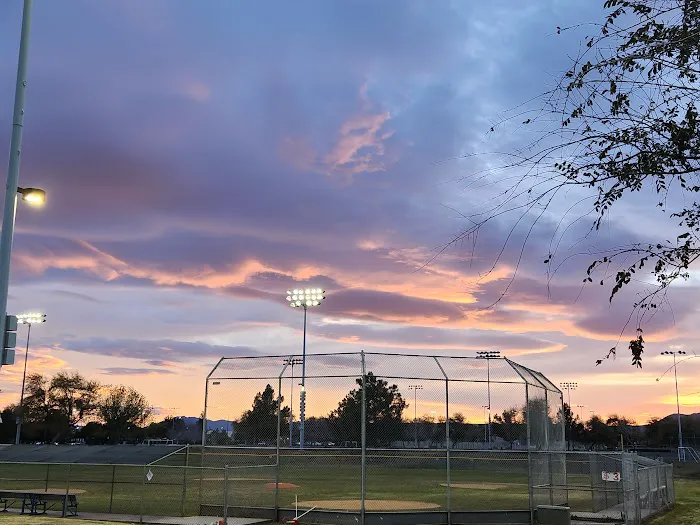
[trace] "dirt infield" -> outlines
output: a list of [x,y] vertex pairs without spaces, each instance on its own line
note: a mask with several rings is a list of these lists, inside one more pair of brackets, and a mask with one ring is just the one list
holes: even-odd
[[[279,482],[279,484],[278,485],[280,489],[288,489],[299,488],[299,486],[295,484],[291,483]],[[275,482],[265,483],[265,488],[268,489],[274,489],[276,488],[276,484]]]
[[[369,499],[365,501],[365,509],[369,511],[389,511],[410,510],[433,509],[441,507],[437,504],[416,501],[396,500],[375,500]],[[361,500],[322,500],[300,501],[298,504],[300,510],[313,508],[339,510],[350,510],[359,511],[361,506]]]
[[[466,483],[451,483],[450,488],[466,489],[489,490],[493,490],[511,488],[521,487],[526,485],[522,484],[512,483],[502,483],[480,482],[470,482]],[[440,486],[447,487],[447,483],[441,483]]]

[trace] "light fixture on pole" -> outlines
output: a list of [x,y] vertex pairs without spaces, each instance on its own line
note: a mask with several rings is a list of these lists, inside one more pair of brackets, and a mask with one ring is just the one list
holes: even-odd
[[290,408],[289,421],[289,447],[293,447],[293,397],[294,375],[294,366],[297,364],[301,364],[302,360],[298,358],[291,357],[285,360],[285,364],[291,367],[291,377],[290,396],[290,400],[289,404]]
[[418,384],[408,385],[409,392],[410,390],[414,390],[414,447],[417,448],[418,446],[418,431],[417,408],[417,390],[423,390],[423,386]]
[[586,405],[583,405],[579,404],[575,406],[579,409],[579,417],[581,420],[581,422],[583,422],[582,417],[582,409],[586,407]]
[[568,403],[570,410],[571,408],[571,403],[570,394],[571,390],[575,390],[578,386],[576,382],[560,382],[560,387],[566,390],[567,390],[568,398]]
[[300,289],[288,290],[286,299],[292,307],[299,308],[303,308],[304,312],[303,331],[302,373],[300,400],[300,448],[304,448],[305,428],[305,413],[306,391],[305,387],[306,369],[306,340],[307,312],[308,308],[319,306],[325,298],[323,289],[317,288]]
[[490,380],[490,360],[495,359],[501,359],[500,351],[477,351],[477,359],[487,359],[487,382],[488,414],[488,443],[491,443],[492,438],[491,423],[491,403]]
[[[3,211],[2,228],[0,235],[0,320],[4,331],[7,324],[7,303],[12,242],[13,238],[15,221],[17,198],[18,193],[22,195],[22,199],[31,204],[41,204],[45,199],[45,192],[32,188],[22,188],[18,186],[22,137],[24,122],[24,108],[27,80],[27,73],[29,38],[31,20],[32,0],[24,0],[14,101],[13,121],[4,205]],[[3,354],[3,363],[10,364],[5,359]]]
[[[661,355],[673,355],[673,363],[674,363],[672,367],[674,371],[677,408],[678,438],[678,461],[686,461],[685,453],[685,449],[683,444],[683,440],[680,409],[678,384],[676,355],[680,356],[687,355],[686,351],[678,350],[676,351],[667,351],[661,352]],[[661,378],[657,378],[657,383]]]
[[27,367],[27,365],[31,328],[33,324],[37,324],[46,322],[46,314],[38,313],[27,313],[17,315],[18,323],[25,324],[28,326],[23,375],[21,390],[21,394],[19,406],[19,413],[16,418],[16,429],[15,444],[20,444],[21,431],[24,415],[24,409],[23,405]]

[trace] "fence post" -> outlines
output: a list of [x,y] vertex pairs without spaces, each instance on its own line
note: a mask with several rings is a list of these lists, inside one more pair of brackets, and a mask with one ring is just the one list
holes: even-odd
[[[275,521],[279,521],[279,492],[280,470],[280,450],[281,428],[282,415],[281,410],[281,400],[282,396],[281,392],[282,388],[282,374],[285,372],[286,364],[278,379],[277,415],[276,446],[275,486],[274,503],[275,511]],[[292,401],[290,398],[290,405]]]
[[632,456],[632,462],[635,481],[635,499],[634,497],[635,505],[635,514],[636,524],[641,524],[640,486],[640,471],[639,471],[636,459]]
[[445,429],[446,435],[445,441],[446,447],[446,493],[447,521],[448,525],[451,525],[451,484],[450,433],[449,399],[449,379],[437,357],[433,357],[436,363],[445,379],[445,403],[446,425]]
[[46,474],[45,487],[45,491],[48,492],[49,484],[49,479],[50,463],[47,464]]
[[143,523],[143,506],[145,489],[146,479],[146,467],[144,464],[142,471],[142,484],[140,496],[140,500],[139,504],[140,506],[139,519],[139,523]]
[[365,525],[365,516],[366,510],[365,506],[366,494],[366,382],[365,359],[364,351],[361,351],[361,358],[362,387],[361,392],[361,498],[360,521],[360,525]]
[[224,483],[223,506],[223,525],[227,525],[228,511],[228,465],[225,465],[224,470]]
[[451,518],[451,461],[450,452],[451,448],[450,437],[450,427],[449,404],[449,380],[445,379],[446,413],[446,461],[447,469],[446,467],[447,487],[447,511],[448,525],[452,525]]
[[188,466],[189,462],[189,443],[186,447],[185,465],[183,469],[183,478],[182,493],[181,514],[184,518],[185,514],[185,506],[187,490],[187,480],[189,468]]
[[200,456],[199,479],[199,483],[198,500],[199,513],[201,514],[202,508],[203,481],[204,471],[204,461],[205,447],[203,446],[201,447]]
[[549,504],[554,505],[553,485],[552,466],[552,453],[550,448],[549,437],[550,428],[549,427],[550,422],[549,417],[549,392],[545,387],[544,392],[545,397],[544,412],[544,417],[543,419],[544,423],[545,445],[545,455],[547,463],[548,484],[549,490]]
[[110,494],[109,511],[108,511],[111,515],[113,508],[113,498],[115,481],[116,473],[116,465],[113,465],[112,472],[111,483]]
[[534,484],[532,468],[532,457],[531,428],[531,424],[529,396],[529,385],[526,380],[525,384],[526,412],[526,434],[527,452],[528,474],[528,492],[530,515],[530,521],[533,525],[535,516],[534,511]]
[[71,470],[71,465],[69,462],[68,466],[67,479],[65,494],[65,497],[63,502],[62,513],[62,517],[66,517],[67,509],[68,497],[70,488]]

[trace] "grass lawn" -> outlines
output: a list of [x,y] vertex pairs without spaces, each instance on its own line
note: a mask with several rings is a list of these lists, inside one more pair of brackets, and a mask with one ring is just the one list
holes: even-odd
[[696,525],[700,524],[700,479],[677,479],[675,482],[676,496],[677,502],[675,508],[666,514],[650,521],[648,525]]
[[[70,465],[25,464],[0,464],[0,489],[66,489],[77,492],[79,511],[130,514],[161,515],[199,515],[201,505],[221,506],[223,499],[224,480],[222,468],[200,468],[184,469],[180,466]],[[527,466],[521,461],[483,461],[457,458],[453,463],[451,480],[456,486],[451,489],[452,509],[457,510],[481,510],[486,509],[523,510],[528,508]],[[295,485],[280,490],[279,503],[282,507],[293,507],[296,495],[300,501],[359,500],[361,472],[358,456],[320,454],[313,457],[284,456],[280,468],[280,482]],[[375,500],[404,500],[434,505],[436,509],[447,507],[445,459],[427,457],[419,464],[406,469],[404,458],[384,455],[370,455],[367,461],[367,498]],[[253,507],[275,507],[275,490],[269,486],[275,482],[275,466],[264,466],[275,458],[258,456],[259,468],[234,468],[254,463],[248,455],[230,455],[217,463],[233,465],[228,470],[228,500],[230,506]],[[201,458],[191,455],[189,465],[197,465]],[[146,475],[150,470],[153,475],[149,480]]]

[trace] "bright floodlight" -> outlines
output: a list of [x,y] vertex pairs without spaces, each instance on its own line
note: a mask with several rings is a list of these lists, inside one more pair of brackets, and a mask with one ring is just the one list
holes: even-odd
[[25,324],[36,324],[46,322],[46,315],[38,312],[32,312],[30,313],[18,314],[17,319],[18,323]]
[[304,289],[299,289],[287,290],[287,296],[286,298],[292,307],[301,307],[305,308],[319,306],[324,298],[325,300],[324,290],[317,288],[306,288]]
[[37,188],[23,188],[19,187],[18,191],[22,196],[22,200],[33,206],[40,206],[44,204],[46,199],[46,194],[44,190]]

